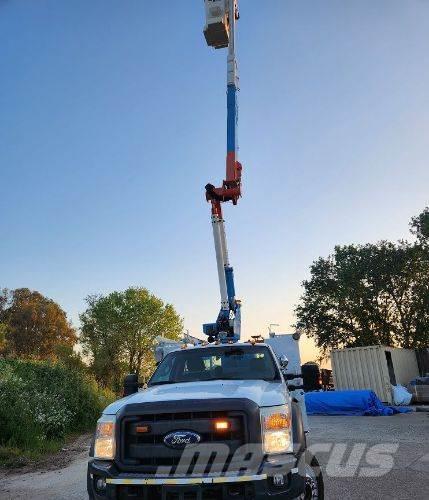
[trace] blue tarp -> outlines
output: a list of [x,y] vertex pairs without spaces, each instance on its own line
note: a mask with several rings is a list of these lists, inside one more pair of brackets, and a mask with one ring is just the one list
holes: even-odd
[[306,409],[309,415],[340,415],[351,416],[355,415],[376,416],[389,416],[398,413],[407,413],[412,411],[411,408],[386,406],[381,402],[373,391],[369,390],[350,390],[344,391],[310,392],[305,394]]

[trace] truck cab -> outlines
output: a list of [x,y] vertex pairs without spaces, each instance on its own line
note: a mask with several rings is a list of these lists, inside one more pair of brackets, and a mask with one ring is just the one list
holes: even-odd
[[290,393],[282,371],[282,366],[271,347],[264,343],[219,344],[179,348],[168,353],[159,364],[145,388],[107,406],[98,422],[88,466],[88,493],[90,498],[99,500],[140,498],[153,500],[206,499],[260,499],[269,497],[274,499],[323,498],[323,484],[317,462],[307,451],[306,438],[300,405]]

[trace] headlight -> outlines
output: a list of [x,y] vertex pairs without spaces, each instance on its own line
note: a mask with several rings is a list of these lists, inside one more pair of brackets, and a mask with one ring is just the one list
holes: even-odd
[[291,416],[289,406],[285,405],[281,406],[262,408],[260,412],[261,416],[262,435],[263,441],[264,453],[271,454],[275,454],[291,452],[293,451],[293,445],[291,437]]
[[113,460],[115,455],[115,450],[116,446],[115,439],[115,423],[116,419],[114,415],[104,415],[98,420],[96,429],[94,449],[94,457],[99,459],[108,460]]

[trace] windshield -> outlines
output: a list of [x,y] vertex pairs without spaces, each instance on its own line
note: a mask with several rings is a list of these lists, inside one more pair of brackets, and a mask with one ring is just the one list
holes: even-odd
[[280,380],[280,376],[272,355],[269,349],[265,346],[227,346],[212,348],[194,348],[173,352],[167,355],[157,368],[149,382],[149,386],[155,385],[188,382],[231,379],[238,380]]

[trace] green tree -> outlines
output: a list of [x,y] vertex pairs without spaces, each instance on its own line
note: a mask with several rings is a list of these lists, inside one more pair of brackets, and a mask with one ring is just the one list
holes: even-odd
[[320,258],[311,265],[311,278],[303,282],[304,293],[295,311],[299,326],[313,339],[325,355],[330,349],[337,348],[376,345],[400,346],[407,348],[428,346],[429,339],[429,248],[419,242],[411,244],[402,240],[396,244],[384,241],[376,244],[336,246],[333,254],[326,258]]
[[2,289],[0,292],[0,353],[4,352],[6,345],[6,338],[7,326],[4,322],[4,313],[7,302],[8,293],[6,289]]
[[429,207],[427,207],[417,216],[412,218],[410,225],[411,231],[418,239],[422,243],[429,243]]
[[82,326],[80,340],[86,354],[92,357],[92,368],[98,380],[105,385],[120,390],[122,377],[127,372],[147,376],[153,366],[153,351],[156,337],[160,335],[174,339],[178,339],[183,329],[183,321],[171,304],[167,304],[144,288],[135,288],[131,287],[122,292],[113,292],[106,296],[100,295],[86,297],[87,309],[80,316]]
[[76,352],[71,346],[63,345],[58,345],[55,349],[55,359],[57,363],[62,365],[71,370],[77,371],[83,374],[89,374],[88,366],[84,361],[80,352]]
[[55,358],[55,352],[59,345],[73,347],[77,340],[76,332],[67,318],[66,314],[58,304],[36,291],[32,291],[26,288],[20,288],[11,291],[3,290],[0,302],[0,321],[4,335],[3,350],[7,355],[27,358],[46,359]]

